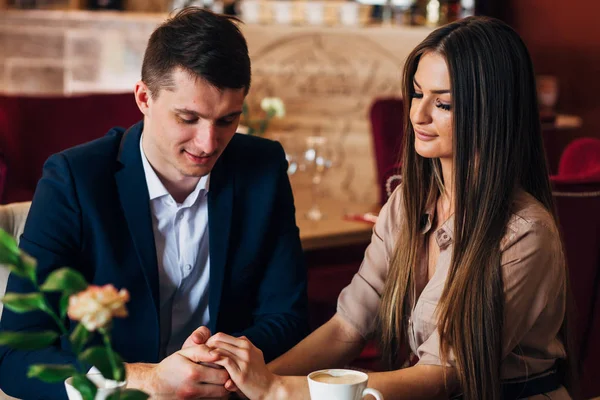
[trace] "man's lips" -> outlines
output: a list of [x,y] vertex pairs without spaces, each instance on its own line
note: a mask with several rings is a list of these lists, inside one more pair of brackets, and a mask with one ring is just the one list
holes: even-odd
[[202,165],[206,165],[207,164],[213,159],[214,155],[197,156],[189,152],[184,150],[184,153],[187,158],[191,161],[196,164]]

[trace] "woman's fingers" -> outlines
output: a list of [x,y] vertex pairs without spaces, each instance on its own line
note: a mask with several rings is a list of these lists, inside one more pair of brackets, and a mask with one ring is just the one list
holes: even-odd
[[214,355],[218,358],[214,361],[214,363],[221,366],[225,368],[230,375],[234,380],[241,375],[241,369],[239,365],[239,360],[234,353],[224,349],[214,348],[210,353]]
[[241,360],[246,361],[244,362],[249,362],[250,358],[249,350],[241,348],[229,343],[215,340],[211,344],[212,349],[220,349],[225,350],[233,354]]
[[211,347],[215,347],[213,343],[214,341],[224,342],[243,349],[249,349],[252,345],[248,339],[244,336],[238,338],[219,332],[208,339],[206,344]]
[[236,392],[239,390],[231,378],[225,383],[224,388],[231,392]]

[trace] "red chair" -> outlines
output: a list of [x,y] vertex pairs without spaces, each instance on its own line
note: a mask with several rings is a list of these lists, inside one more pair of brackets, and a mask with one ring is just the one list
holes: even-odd
[[[342,289],[348,285],[359,268],[363,258],[368,242],[361,245],[348,246],[309,251],[305,253],[306,262],[308,267],[308,285],[309,321],[311,330],[315,330],[335,315],[337,307],[337,300]],[[380,361],[381,356],[374,341],[369,341],[357,359],[350,363],[350,367],[375,371],[383,370]]]
[[99,94],[69,97],[42,97],[0,96],[0,151],[4,154],[7,168],[6,188],[2,199],[4,203],[31,200],[34,190],[41,175],[43,164],[50,155],[76,145],[101,137],[113,126],[127,127],[140,120],[142,116],[136,104],[132,92],[122,94]]
[[600,396],[600,382],[597,378],[597,363],[600,356],[600,197],[600,180],[593,182],[583,182],[576,180],[569,182],[564,178],[552,177],[553,194],[557,210],[560,228],[564,244],[575,308],[574,320],[575,336],[577,347],[574,359],[581,369],[581,382],[583,398],[588,398]]
[[380,203],[383,204],[388,199],[385,192],[386,174],[389,169],[398,163],[402,150],[402,141],[404,133],[404,111],[403,100],[399,98],[383,98],[375,100],[370,110],[370,118],[376,163],[378,184],[380,188]]
[[573,140],[564,150],[559,161],[558,173],[558,177],[565,179],[583,181],[600,181],[600,139],[592,138],[581,138]]
[[392,167],[388,169],[388,170],[384,175],[386,201],[390,197],[394,190],[399,186],[402,181],[401,168],[401,164],[397,164]]

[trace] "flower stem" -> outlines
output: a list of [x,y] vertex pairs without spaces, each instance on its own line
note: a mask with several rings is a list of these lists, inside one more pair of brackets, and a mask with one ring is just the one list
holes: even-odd
[[[49,304],[45,296],[44,296],[42,311],[49,315],[55,322],[59,328],[62,335],[67,335],[68,332],[64,324]],[[38,283],[34,281],[33,282],[36,292],[43,293]]]
[[114,379],[118,382],[122,381],[121,372],[117,365],[115,355],[111,346],[109,333],[104,329],[99,329],[100,334],[101,333],[107,352],[110,364],[113,371],[113,375]]

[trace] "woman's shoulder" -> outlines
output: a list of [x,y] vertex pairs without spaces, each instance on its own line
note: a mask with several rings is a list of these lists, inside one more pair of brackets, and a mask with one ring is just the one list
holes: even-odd
[[511,216],[509,220],[506,232],[501,244],[501,248],[505,249],[526,236],[530,236],[531,238],[528,243],[548,246],[547,245],[560,242],[560,236],[556,222],[552,213],[544,207],[544,205],[529,193],[520,189],[517,193],[513,202]]

